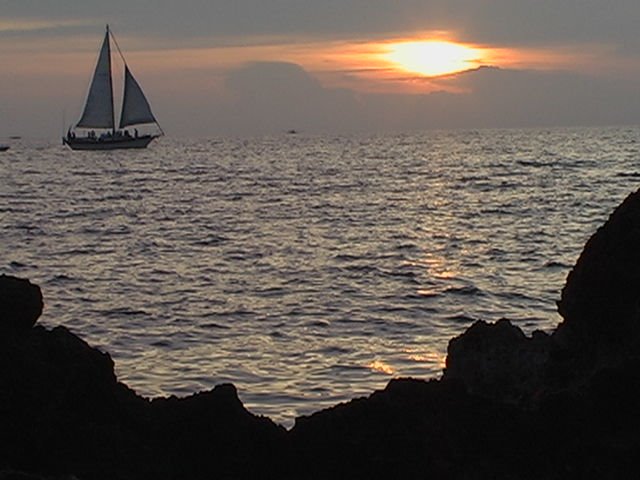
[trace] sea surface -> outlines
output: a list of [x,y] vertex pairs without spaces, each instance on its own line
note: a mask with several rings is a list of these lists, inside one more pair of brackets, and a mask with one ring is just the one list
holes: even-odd
[[640,127],[609,128],[443,131],[414,134],[343,136],[283,135],[259,138],[187,140],[164,137],[143,151],[73,152],[54,142],[13,139],[10,150],[0,154],[0,272],[28,278],[42,287],[46,306],[40,322],[48,326],[65,325],[93,345],[111,353],[119,378],[144,396],[188,395],[224,382],[234,382],[246,407],[289,427],[297,417],[381,389],[393,377],[437,378],[443,370],[448,341],[477,320],[495,321],[505,316],[528,332],[538,329],[550,331],[560,322],[555,305],[567,275],[589,237],[625,197],[640,186]]

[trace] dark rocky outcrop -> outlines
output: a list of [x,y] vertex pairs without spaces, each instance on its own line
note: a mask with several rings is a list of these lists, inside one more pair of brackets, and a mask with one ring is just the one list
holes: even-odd
[[595,366],[616,362],[627,357],[640,355],[640,192],[635,192],[627,197],[624,201],[612,214],[609,219],[587,242],[575,266],[569,274],[558,304],[558,310],[564,320],[557,330],[557,337],[564,347],[576,354],[588,355]]
[[[49,330],[38,325],[26,331],[21,324],[0,339],[0,478],[20,478],[18,471],[55,476],[74,475],[81,479],[255,478],[256,470],[276,471],[273,447],[282,444],[283,430],[268,419],[254,416],[243,407],[233,385],[221,385],[211,390],[182,399],[172,398],[149,400],[140,397],[116,379],[113,362],[108,354],[91,347],[67,329],[60,326]],[[4,276],[3,280],[30,290],[34,287],[26,282]],[[0,288],[2,294],[16,291]],[[7,304],[7,298],[0,298],[0,304]],[[26,294],[18,293],[17,298],[27,298]]]
[[530,338],[505,318],[492,325],[480,320],[449,344],[446,369],[441,380],[428,382],[414,380],[392,381],[385,390],[300,420],[292,432],[297,444],[297,454],[313,466],[314,478],[516,478],[629,478],[640,473],[640,191],[630,195],[588,242],[563,290],[558,307],[564,321],[552,335],[537,331]]
[[243,407],[232,384],[184,398],[144,399],[116,380],[110,355],[94,349],[62,326],[50,330],[34,325],[43,305],[39,289],[27,281],[0,276],[0,478],[151,479],[259,479],[355,479],[394,478],[493,479],[635,478],[640,472],[640,195],[634,192],[588,242],[569,278],[557,307],[564,320],[552,335],[537,331],[530,337],[506,319],[491,325],[480,320],[449,344],[446,372],[440,380],[395,379],[385,389],[297,420],[295,427],[287,432],[266,418],[254,416]]
[[150,405],[145,430],[154,438],[147,444],[153,449],[154,463],[161,467],[152,478],[277,478],[282,476],[283,462],[283,448],[286,431],[265,417],[257,417],[246,410],[239,399],[234,385],[227,384],[218,386],[211,390],[180,399],[174,397],[153,400]]
[[444,378],[461,380],[468,391],[504,401],[515,401],[521,405],[534,404],[542,397],[553,392],[585,389],[596,373],[605,369],[622,367],[640,357],[640,190],[628,196],[607,221],[588,241],[576,264],[569,274],[557,307],[564,320],[551,335],[535,331],[532,337],[526,337],[518,327],[505,320],[490,325],[480,321],[450,342]]
[[468,392],[498,399],[507,402],[524,404],[530,399],[534,399],[540,390],[550,354],[550,336],[538,330],[530,337],[525,336],[521,329],[513,325],[508,320],[504,319],[494,324],[489,324],[483,321],[477,321],[462,335],[451,340],[449,344],[446,368],[443,378],[461,380]]
[[4,274],[0,276],[0,335],[6,335],[15,332],[23,332],[27,331],[34,326],[42,312],[43,306],[43,299],[41,291],[39,287],[30,283],[29,280],[8,276]]
[[549,434],[544,424],[537,423],[537,418],[514,407],[467,393],[460,383],[450,381],[400,379],[391,381],[385,390],[377,392],[365,399],[361,399],[317,413],[308,418],[299,419],[291,433],[295,448],[295,458],[307,467],[304,478],[319,479],[424,478],[544,478],[549,463],[554,462],[552,446],[540,440]]

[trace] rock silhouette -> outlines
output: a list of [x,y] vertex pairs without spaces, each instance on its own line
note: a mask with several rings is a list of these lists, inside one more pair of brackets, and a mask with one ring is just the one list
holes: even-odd
[[451,340],[449,344],[445,371],[442,378],[449,379],[457,379],[463,382],[466,390],[470,393],[498,399],[505,402],[523,404],[530,403],[535,400],[545,382],[546,368],[550,359],[552,345],[550,336],[538,330],[529,338],[522,331],[505,318],[493,324],[477,321],[464,334]]
[[16,332],[20,333],[28,330],[33,327],[42,312],[43,306],[43,300],[41,291],[39,287],[30,283],[28,280],[8,276],[4,274],[0,276],[0,335]]
[[564,319],[558,330],[558,336],[572,347],[589,353],[594,363],[609,363],[640,354],[640,196],[637,192],[628,196],[612,214],[609,219],[588,241],[577,263],[569,274],[558,305],[558,310]]
[[632,193],[589,240],[567,280],[557,307],[564,319],[554,333],[535,332],[530,338],[505,318],[494,324],[479,321],[449,344],[446,370],[440,380],[394,379],[382,390],[299,419],[290,431],[245,410],[233,385],[222,385],[186,398],[143,399],[116,378],[110,356],[93,348],[64,327],[49,329],[34,325],[43,306],[39,288],[24,280],[0,275],[0,479],[37,478],[120,479],[341,479],[412,478],[477,479],[635,478],[640,472],[640,251],[640,192]]

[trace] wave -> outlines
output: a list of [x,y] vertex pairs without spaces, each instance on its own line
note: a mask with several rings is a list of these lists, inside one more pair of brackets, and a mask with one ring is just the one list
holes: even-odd
[[464,314],[455,314],[457,315],[452,315],[445,318],[449,321],[457,323],[466,324],[470,324],[474,323],[479,320],[478,319],[474,317]]
[[102,315],[103,315],[109,318],[132,317],[141,317],[139,316],[148,317],[152,315],[143,310],[132,309],[127,307],[117,307],[112,309],[104,310],[97,311]]
[[57,274],[46,281],[47,284],[52,285],[61,285],[67,283],[76,281],[76,279],[68,275],[64,274]]
[[544,269],[569,269],[573,266],[559,261],[547,261],[543,266]]
[[445,294],[449,294],[463,296],[481,296],[485,294],[481,289],[475,286],[471,285],[460,287],[450,287],[446,288],[443,292]]
[[214,322],[208,322],[210,323],[199,324],[199,327],[204,329],[211,330],[229,330],[230,328],[229,326]]
[[217,246],[230,240],[226,237],[214,235],[207,238],[194,241],[192,245],[201,246],[206,246],[204,247],[213,246]]
[[528,160],[520,159],[515,162],[522,166],[536,168],[545,168],[554,167],[557,162],[553,161]]

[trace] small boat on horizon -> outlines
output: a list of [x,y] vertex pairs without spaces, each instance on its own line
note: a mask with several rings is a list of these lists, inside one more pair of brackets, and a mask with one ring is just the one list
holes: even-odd
[[[108,24],[81,118],[74,127],[69,128],[62,142],[74,150],[96,150],[137,149],[146,148],[152,140],[164,134],[153,114],[149,104],[140,86],[133,76]],[[124,64],[124,90],[119,125],[116,130],[111,60],[111,41],[112,39]],[[159,132],[140,134],[135,127],[132,132],[126,127],[154,124]]]
[[9,150],[10,146],[6,144],[0,144],[0,152],[4,152],[8,150]]

